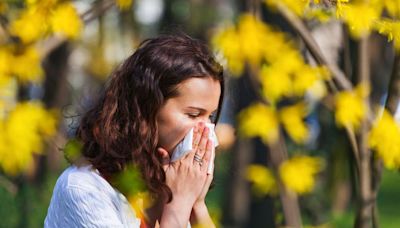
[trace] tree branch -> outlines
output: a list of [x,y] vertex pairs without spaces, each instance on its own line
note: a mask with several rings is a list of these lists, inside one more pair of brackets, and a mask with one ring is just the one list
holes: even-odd
[[[345,75],[336,64],[330,63],[322,53],[317,43],[310,33],[309,31],[302,21],[285,6],[280,3],[277,8],[281,14],[288,22],[292,27],[300,36],[304,42],[306,46],[315,60],[319,65],[325,65],[331,73],[335,82],[339,85],[339,89],[349,90],[352,89],[352,85],[350,81],[346,77]],[[336,87],[332,81],[328,81],[329,85],[333,91],[337,91]]]
[[[280,189],[279,193],[283,212],[285,220],[285,226],[290,227],[301,227],[301,218],[300,209],[298,201],[296,194],[288,192],[282,182],[279,175],[279,168],[282,162],[286,161],[288,156],[284,138],[283,134],[279,134],[279,138],[277,142],[272,145],[268,145],[270,153],[272,168],[274,174],[277,181],[278,187]],[[269,105],[269,101],[262,96],[259,91],[261,87],[259,77],[258,79],[257,74],[258,70],[251,66],[248,66],[248,72],[247,74],[251,82],[251,84],[259,99],[264,105]]]
[[18,192],[18,188],[16,184],[13,183],[4,176],[2,175],[0,175],[0,185],[2,186],[9,192],[14,196],[16,196],[17,192]]
[[400,65],[400,53],[396,52],[393,66],[389,84],[387,100],[386,99],[385,108],[393,115],[394,115],[397,109],[399,103],[400,97],[400,71],[399,73]]
[[[81,17],[85,25],[89,23],[104,13],[114,5],[114,1],[112,0],[103,0],[96,4],[91,8],[82,14]],[[67,38],[63,36],[54,36],[45,40],[40,44],[39,45],[40,54],[43,59],[46,56],[56,48],[66,41],[67,41]]]
[[[372,194],[371,175],[371,152],[368,147],[367,138],[370,126],[368,122],[368,119],[364,119],[361,124],[361,128],[359,136],[360,139],[358,144],[359,148],[360,166],[359,175],[360,179],[359,198],[359,205],[355,227],[365,228],[370,227],[373,209],[373,207],[375,200]],[[370,85],[369,55],[368,48],[368,35],[364,35],[360,40],[359,45],[359,51],[358,55],[359,59],[359,68],[358,72],[359,76],[359,83],[364,84],[369,87]],[[367,107],[367,111],[369,112],[369,95],[364,100],[364,102]]]
[[280,197],[281,202],[285,220],[285,227],[289,227],[298,228],[302,227],[301,215],[298,201],[297,194],[290,192],[288,192],[281,179],[279,175],[279,168],[282,163],[287,159],[288,155],[284,137],[282,133],[280,132],[278,141],[272,145],[269,145],[270,151],[271,161],[276,180],[278,185]]
[[[400,96],[400,53],[395,52],[394,62],[393,64],[392,71],[388,88],[388,95],[385,104],[385,109],[389,111],[393,115],[394,115],[398,107]],[[376,199],[379,191],[379,187],[381,182],[381,178],[383,169],[384,169],[382,160],[374,155],[373,164],[372,189],[372,196]],[[374,224],[376,228],[379,223],[377,222],[378,218],[378,212],[376,202],[373,209],[374,211],[373,218]]]

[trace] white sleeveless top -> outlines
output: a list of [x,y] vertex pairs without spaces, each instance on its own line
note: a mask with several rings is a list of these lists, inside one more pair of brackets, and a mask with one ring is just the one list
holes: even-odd
[[123,227],[140,228],[140,219],[137,218],[134,211],[128,202],[124,195],[110,185],[104,178],[100,176],[99,172],[90,165],[81,167],[73,166],[68,167],[58,179],[54,189],[50,204],[44,224],[44,228],[93,227]]

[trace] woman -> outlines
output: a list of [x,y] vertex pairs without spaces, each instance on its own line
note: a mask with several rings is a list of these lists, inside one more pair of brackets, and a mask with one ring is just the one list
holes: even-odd
[[[153,227],[159,225],[163,227],[185,227],[189,224],[201,224],[209,227],[213,226],[204,200],[214,176],[207,173],[208,164],[213,162],[213,143],[207,136],[212,132],[204,125],[211,120],[218,120],[223,99],[224,87],[223,70],[203,43],[184,35],[179,36],[162,36],[144,41],[135,52],[113,74],[100,101],[91,108],[82,119],[76,137],[83,145],[81,162],[77,162],[67,169],[59,178],[56,184],[45,222],[45,227]],[[113,183],[113,177],[125,171],[130,164],[138,167],[148,190],[155,202],[152,207],[145,210],[145,219],[139,220],[125,198]],[[191,129],[193,129],[193,149],[177,162],[170,162],[171,153]]]

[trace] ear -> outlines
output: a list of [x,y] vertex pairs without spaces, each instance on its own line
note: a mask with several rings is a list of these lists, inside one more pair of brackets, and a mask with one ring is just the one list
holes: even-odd
[[157,152],[161,159],[164,170],[169,166],[170,162],[170,156],[168,152],[169,151],[167,151],[163,148],[162,147],[158,147],[157,150]]

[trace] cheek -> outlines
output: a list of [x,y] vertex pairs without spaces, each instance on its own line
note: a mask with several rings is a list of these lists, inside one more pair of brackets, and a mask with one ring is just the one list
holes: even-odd
[[159,126],[159,146],[163,147],[165,149],[169,152],[172,152],[173,150],[176,146],[185,136],[188,131],[195,125],[195,121],[182,117],[184,118],[174,118],[169,120],[168,123],[161,126]]

